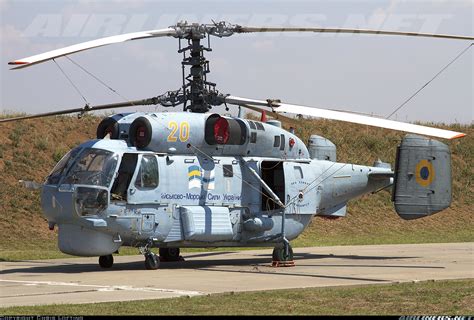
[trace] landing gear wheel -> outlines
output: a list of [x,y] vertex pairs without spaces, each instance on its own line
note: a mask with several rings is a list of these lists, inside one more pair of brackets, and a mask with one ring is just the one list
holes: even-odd
[[150,252],[150,253],[145,254],[145,266],[147,270],[154,270],[158,269],[160,264],[160,260],[157,255],[153,254],[155,253]]
[[292,248],[288,243],[288,250],[287,254],[285,251],[285,247],[275,247],[273,251],[272,258],[273,259],[272,266],[277,267],[288,267],[295,266],[293,259],[293,252]]
[[99,259],[99,264],[101,268],[111,268],[114,262],[113,256],[111,255],[107,255],[105,256],[100,256]]
[[178,248],[160,248],[159,251],[160,260],[163,261],[171,262],[174,261],[184,261],[184,260],[180,254],[180,249]]
[[274,248],[272,256],[274,262],[275,261],[292,261],[293,259],[293,251],[291,246],[288,246],[288,253],[286,256],[285,252],[285,248],[283,247],[279,248],[279,247]]

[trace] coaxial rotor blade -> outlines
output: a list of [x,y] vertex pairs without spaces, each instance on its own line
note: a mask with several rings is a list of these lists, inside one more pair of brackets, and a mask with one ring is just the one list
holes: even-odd
[[390,31],[367,29],[360,29],[338,28],[323,28],[301,27],[253,27],[239,26],[234,32],[241,33],[250,33],[273,32],[304,32],[327,33],[361,34],[390,35],[406,36],[421,37],[442,38],[446,39],[469,40],[474,40],[474,36],[454,35],[440,34],[424,33],[408,32]]
[[58,115],[62,115],[74,113],[83,113],[91,111],[94,111],[127,107],[143,105],[155,105],[159,103],[159,99],[155,98],[150,98],[148,99],[138,100],[119,103],[107,104],[103,105],[91,106],[86,105],[86,106],[81,108],[69,109],[51,112],[39,114],[22,116],[20,117],[8,118],[0,119],[0,123],[16,121],[30,119],[39,118]]
[[218,36],[229,36],[235,33],[279,32],[304,32],[327,33],[371,34],[382,35],[393,35],[440,38],[467,40],[474,40],[472,36],[451,35],[426,33],[406,32],[391,31],[364,29],[332,28],[300,27],[252,27],[228,24],[223,21],[214,25],[203,25],[182,23],[165,29],[152,30],[125,34],[107,37],[94,40],[78,44],[36,55],[9,62],[10,65],[15,65],[15,69],[23,68],[59,57],[78,52],[106,45],[133,40],[157,37],[171,36],[181,38],[189,37],[191,33],[199,37],[204,37],[207,33]]
[[271,107],[274,112],[281,113],[286,113],[306,115],[308,116],[348,122],[395,130],[448,139],[454,139],[464,137],[464,133],[441,129],[418,125],[369,116],[340,111],[331,110],[320,108],[316,108],[305,106],[282,103],[277,100],[259,100],[230,96],[224,98],[225,103],[240,105],[254,105]]
[[153,30],[131,33],[130,33],[102,38],[54,50],[44,53],[8,62],[9,65],[16,65],[17,67],[11,69],[18,69],[28,67],[33,65],[51,60],[55,58],[78,52],[94,48],[111,44],[134,40],[157,37],[174,36],[176,35],[176,30],[172,28]]
[[272,110],[268,110],[258,107],[246,104],[243,104],[242,107],[258,112],[260,112],[264,111],[268,113],[273,117],[278,120],[285,122],[286,122],[293,125],[297,125],[297,119],[290,118],[277,113]]

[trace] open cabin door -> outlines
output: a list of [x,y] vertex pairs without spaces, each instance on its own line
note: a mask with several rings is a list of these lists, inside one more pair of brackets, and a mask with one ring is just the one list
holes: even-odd
[[[285,176],[283,172],[283,161],[262,161],[260,171],[261,169],[261,178],[280,199],[285,204]],[[267,192],[263,186],[261,187],[262,196],[261,211],[270,211],[279,209],[280,207],[274,200],[272,196]]]
[[159,183],[159,167],[157,155],[152,154],[145,154],[141,155],[124,153],[122,160],[113,185],[111,191],[111,200],[113,201],[126,202],[130,204],[153,203],[158,203],[157,190]]
[[132,181],[136,167],[137,164],[138,154],[126,153],[122,157],[121,162],[117,174],[111,190],[111,201],[115,201],[126,202],[128,199],[129,191],[129,187]]

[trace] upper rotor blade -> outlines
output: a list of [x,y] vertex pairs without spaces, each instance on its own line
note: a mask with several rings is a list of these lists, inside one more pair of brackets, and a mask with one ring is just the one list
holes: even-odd
[[441,129],[418,125],[379,118],[375,117],[367,116],[346,112],[289,104],[271,101],[257,100],[232,96],[227,96],[225,99],[225,103],[241,105],[247,104],[272,107],[273,111],[280,113],[282,112],[287,113],[298,114],[322,118],[366,125],[419,134],[448,139],[454,139],[464,137],[464,133]]
[[382,30],[362,29],[336,28],[323,28],[301,27],[250,27],[240,26],[236,32],[241,33],[249,33],[272,32],[304,32],[327,33],[361,34],[389,35],[409,36],[418,37],[445,38],[443,39],[471,40],[474,40],[473,36],[439,34],[423,33],[409,32],[387,31]]
[[8,65],[17,65],[14,69],[18,69],[28,67],[32,65],[44,62],[59,57],[78,52],[98,47],[116,43],[125,42],[125,41],[141,39],[156,37],[175,36],[177,31],[171,27],[166,29],[152,30],[125,34],[107,37],[81,43],[32,56],[9,62]]
[[147,99],[139,100],[125,102],[121,103],[108,104],[95,106],[87,106],[80,108],[69,109],[39,114],[23,116],[19,117],[9,118],[0,119],[0,123],[10,122],[15,121],[38,118],[46,117],[51,116],[68,114],[81,112],[81,113],[93,111],[118,108],[135,106],[142,105],[154,105],[159,103],[158,98],[151,98]]

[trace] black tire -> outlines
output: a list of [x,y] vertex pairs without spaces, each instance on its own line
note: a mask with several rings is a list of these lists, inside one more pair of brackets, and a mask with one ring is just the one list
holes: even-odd
[[162,258],[162,261],[179,261],[182,259],[180,255],[180,249],[178,248],[160,248],[159,251],[159,255],[161,260]]
[[110,268],[113,266],[114,260],[112,255],[107,255],[105,256],[100,256],[99,259],[99,264],[101,268]]
[[284,261],[282,262],[289,261],[293,261],[293,251],[291,246],[289,246],[288,249],[288,255],[285,255],[285,251],[284,247],[278,247],[274,248],[272,256],[274,262],[275,261]]
[[159,258],[153,253],[149,253],[145,255],[145,266],[147,270],[155,270],[159,268],[160,262]]

